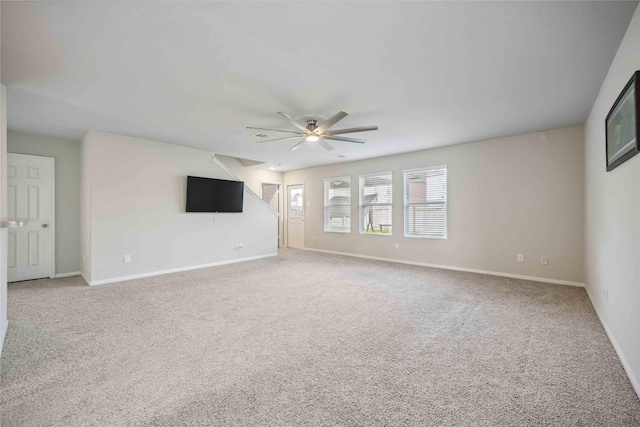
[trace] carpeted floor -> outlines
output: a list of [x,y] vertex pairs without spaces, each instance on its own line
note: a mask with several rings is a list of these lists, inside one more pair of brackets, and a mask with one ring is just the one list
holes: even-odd
[[583,289],[497,277],[393,264],[288,249],[273,258],[95,287],[86,286],[80,277],[9,284],[9,328],[0,368],[1,426],[38,426],[369,425],[427,425],[492,426],[500,425],[605,426],[640,425],[640,403]]

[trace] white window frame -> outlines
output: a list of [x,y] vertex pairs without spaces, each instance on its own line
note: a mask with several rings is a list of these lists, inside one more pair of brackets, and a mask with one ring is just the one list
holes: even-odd
[[[351,232],[351,176],[342,176],[344,177],[328,178],[324,178],[324,232],[347,233]],[[349,197],[348,195],[349,200],[348,204],[337,203],[335,204],[331,204],[329,196],[329,185],[338,181],[347,182],[349,183],[348,191]],[[329,209],[333,206],[344,206],[349,220],[349,228],[339,227],[331,227],[331,218],[328,217]]]
[[363,203],[364,182],[367,178],[389,176],[391,181],[390,185],[391,191],[391,201],[383,203],[370,203],[365,206],[389,206],[390,208],[390,225],[392,225],[393,219],[393,174],[391,171],[382,172],[359,175],[359,204],[358,208],[359,224],[359,233],[363,235],[389,236],[393,236],[393,226],[388,233],[383,233],[381,230],[379,233],[371,232],[365,231],[364,212],[365,205]]
[[[439,165],[437,166],[432,166],[407,170],[403,170],[403,179],[404,189],[403,193],[404,203],[404,237],[413,238],[439,239],[444,240],[448,239],[448,169],[447,165]],[[423,172],[433,171],[434,170],[445,170],[444,191],[444,200],[438,201],[409,202],[408,197],[408,183],[407,176],[413,174]],[[433,235],[425,234],[423,235],[409,234],[410,223],[409,218],[409,211],[411,207],[420,206],[433,206],[436,205],[444,205],[444,234],[439,235],[435,234]]]

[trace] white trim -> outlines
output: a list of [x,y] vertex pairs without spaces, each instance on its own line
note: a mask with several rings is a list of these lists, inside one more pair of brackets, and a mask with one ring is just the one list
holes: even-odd
[[217,266],[229,264],[260,259],[270,257],[277,256],[278,252],[272,254],[229,260],[206,264],[185,267],[138,274],[129,276],[125,276],[108,279],[92,281],[88,281],[84,275],[81,275],[89,285],[93,286],[113,283],[148,277],[186,271]]
[[81,272],[79,271],[74,271],[76,272],[72,272],[56,274],[55,278],[62,278],[76,276],[81,276]]
[[[272,213],[279,218],[280,214],[276,211],[257,194],[246,185],[244,187],[247,192],[252,196],[258,200]],[[213,160],[220,168],[236,181],[243,181],[238,177],[225,165],[214,155]]]
[[50,223],[51,233],[51,256],[50,277],[52,278],[56,277],[56,236],[55,229],[56,231],[55,211],[56,207],[55,200],[56,195],[55,176],[55,166],[56,168],[55,158],[51,157],[51,186],[52,184],[51,195],[51,219]]
[[392,179],[393,177],[393,171],[385,171],[381,172],[375,172],[362,174],[358,175],[358,179],[382,175],[392,175]]
[[307,250],[347,256],[396,263],[451,270],[467,272],[511,278],[525,280],[547,283],[571,286],[580,287],[585,287],[584,283],[556,279],[552,279],[532,276],[520,275],[508,273],[483,270],[451,266],[425,263],[409,261],[387,258],[340,252],[310,248],[304,248]]
[[372,236],[382,236],[393,237],[392,231],[391,233],[384,233],[366,232],[360,231],[359,234],[365,236],[367,235]]
[[2,324],[0,327],[0,354],[2,354],[3,346],[8,328],[9,323],[7,319],[2,319]]
[[616,352],[636,394],[640,399],[640,382],[634,377],[633,372],[630,365],[626,359],[623,353],[621,348],[615,339],[611,331],[602,317],[599,312],[595,305],[587,287],[585,287],[586,292],[588,296],[596,314],[606,333],[613,347]]
[[444,165],[430,166],[408,169],[402,170],[403,174],[416,172],[432,170],[443,169],[447,169],[448,164],[442,164]]
[[48,156],[31,155],[16,153],[11,153],[7,152],[7,161],[11,155],[12,156],[32,158],[48,161],[51,165],[51,216],[49,225],[51,242],[50,243],[51,260],[50,267],[50,278],[55,278],[56,274],[55,270],[56,258],[55,224],[55,198],[56,194],[55,181],[55,158]]

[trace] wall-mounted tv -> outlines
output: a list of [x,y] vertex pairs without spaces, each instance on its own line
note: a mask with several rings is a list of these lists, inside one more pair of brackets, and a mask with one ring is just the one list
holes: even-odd
[[240,181],[234,181],[188,176],[187,183],[186,212],[196,212],[219,213],[228,212],[237,213],[243,211],[244,182]]

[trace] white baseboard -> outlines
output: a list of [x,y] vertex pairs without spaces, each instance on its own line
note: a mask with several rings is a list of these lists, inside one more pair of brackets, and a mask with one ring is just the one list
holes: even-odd
[[584,283],[538,277],[491,271],[482,270],[459,267],[443,265],[425,263],[386,258],[349,253],[340,252],[310,248],[304,248],[306,250],[341,255],[360,258],[396,263],[412,265],[435,268],[459,271],[512,278],[547,283],[571,286],[580,287],[585,287]]
[[622,351],[620,346],[619,346],[607,324],[601,315],[593,302],[594,301],[589,293],[589,289],[585,287],[585,289],[599,320],[603,327],[611,343],[614,348],[629,379],[639,399],[640,397],[640,384],[639,380],[634,377],[633,372]]
[[2,353],[3,345],[5,340],[7,329],[8,331],[8,321],[7,319],[3,319],[1,320],[0,331],[0,356]]
[[82,276],[88,284],[92,286],[101,285],[148,277],[173,273],[211,267],[235,263],[248,261],[277,256],[277,251],[276,253],[251,257],[230,260],[206,264],[158,271],[133,275],[93,281],[89,281],[86,277]]
[[56,278],[60,278],[76,276],[80,276],[81,274],[80,270],[75,272],[72,272],[56,274],[55,277]]

